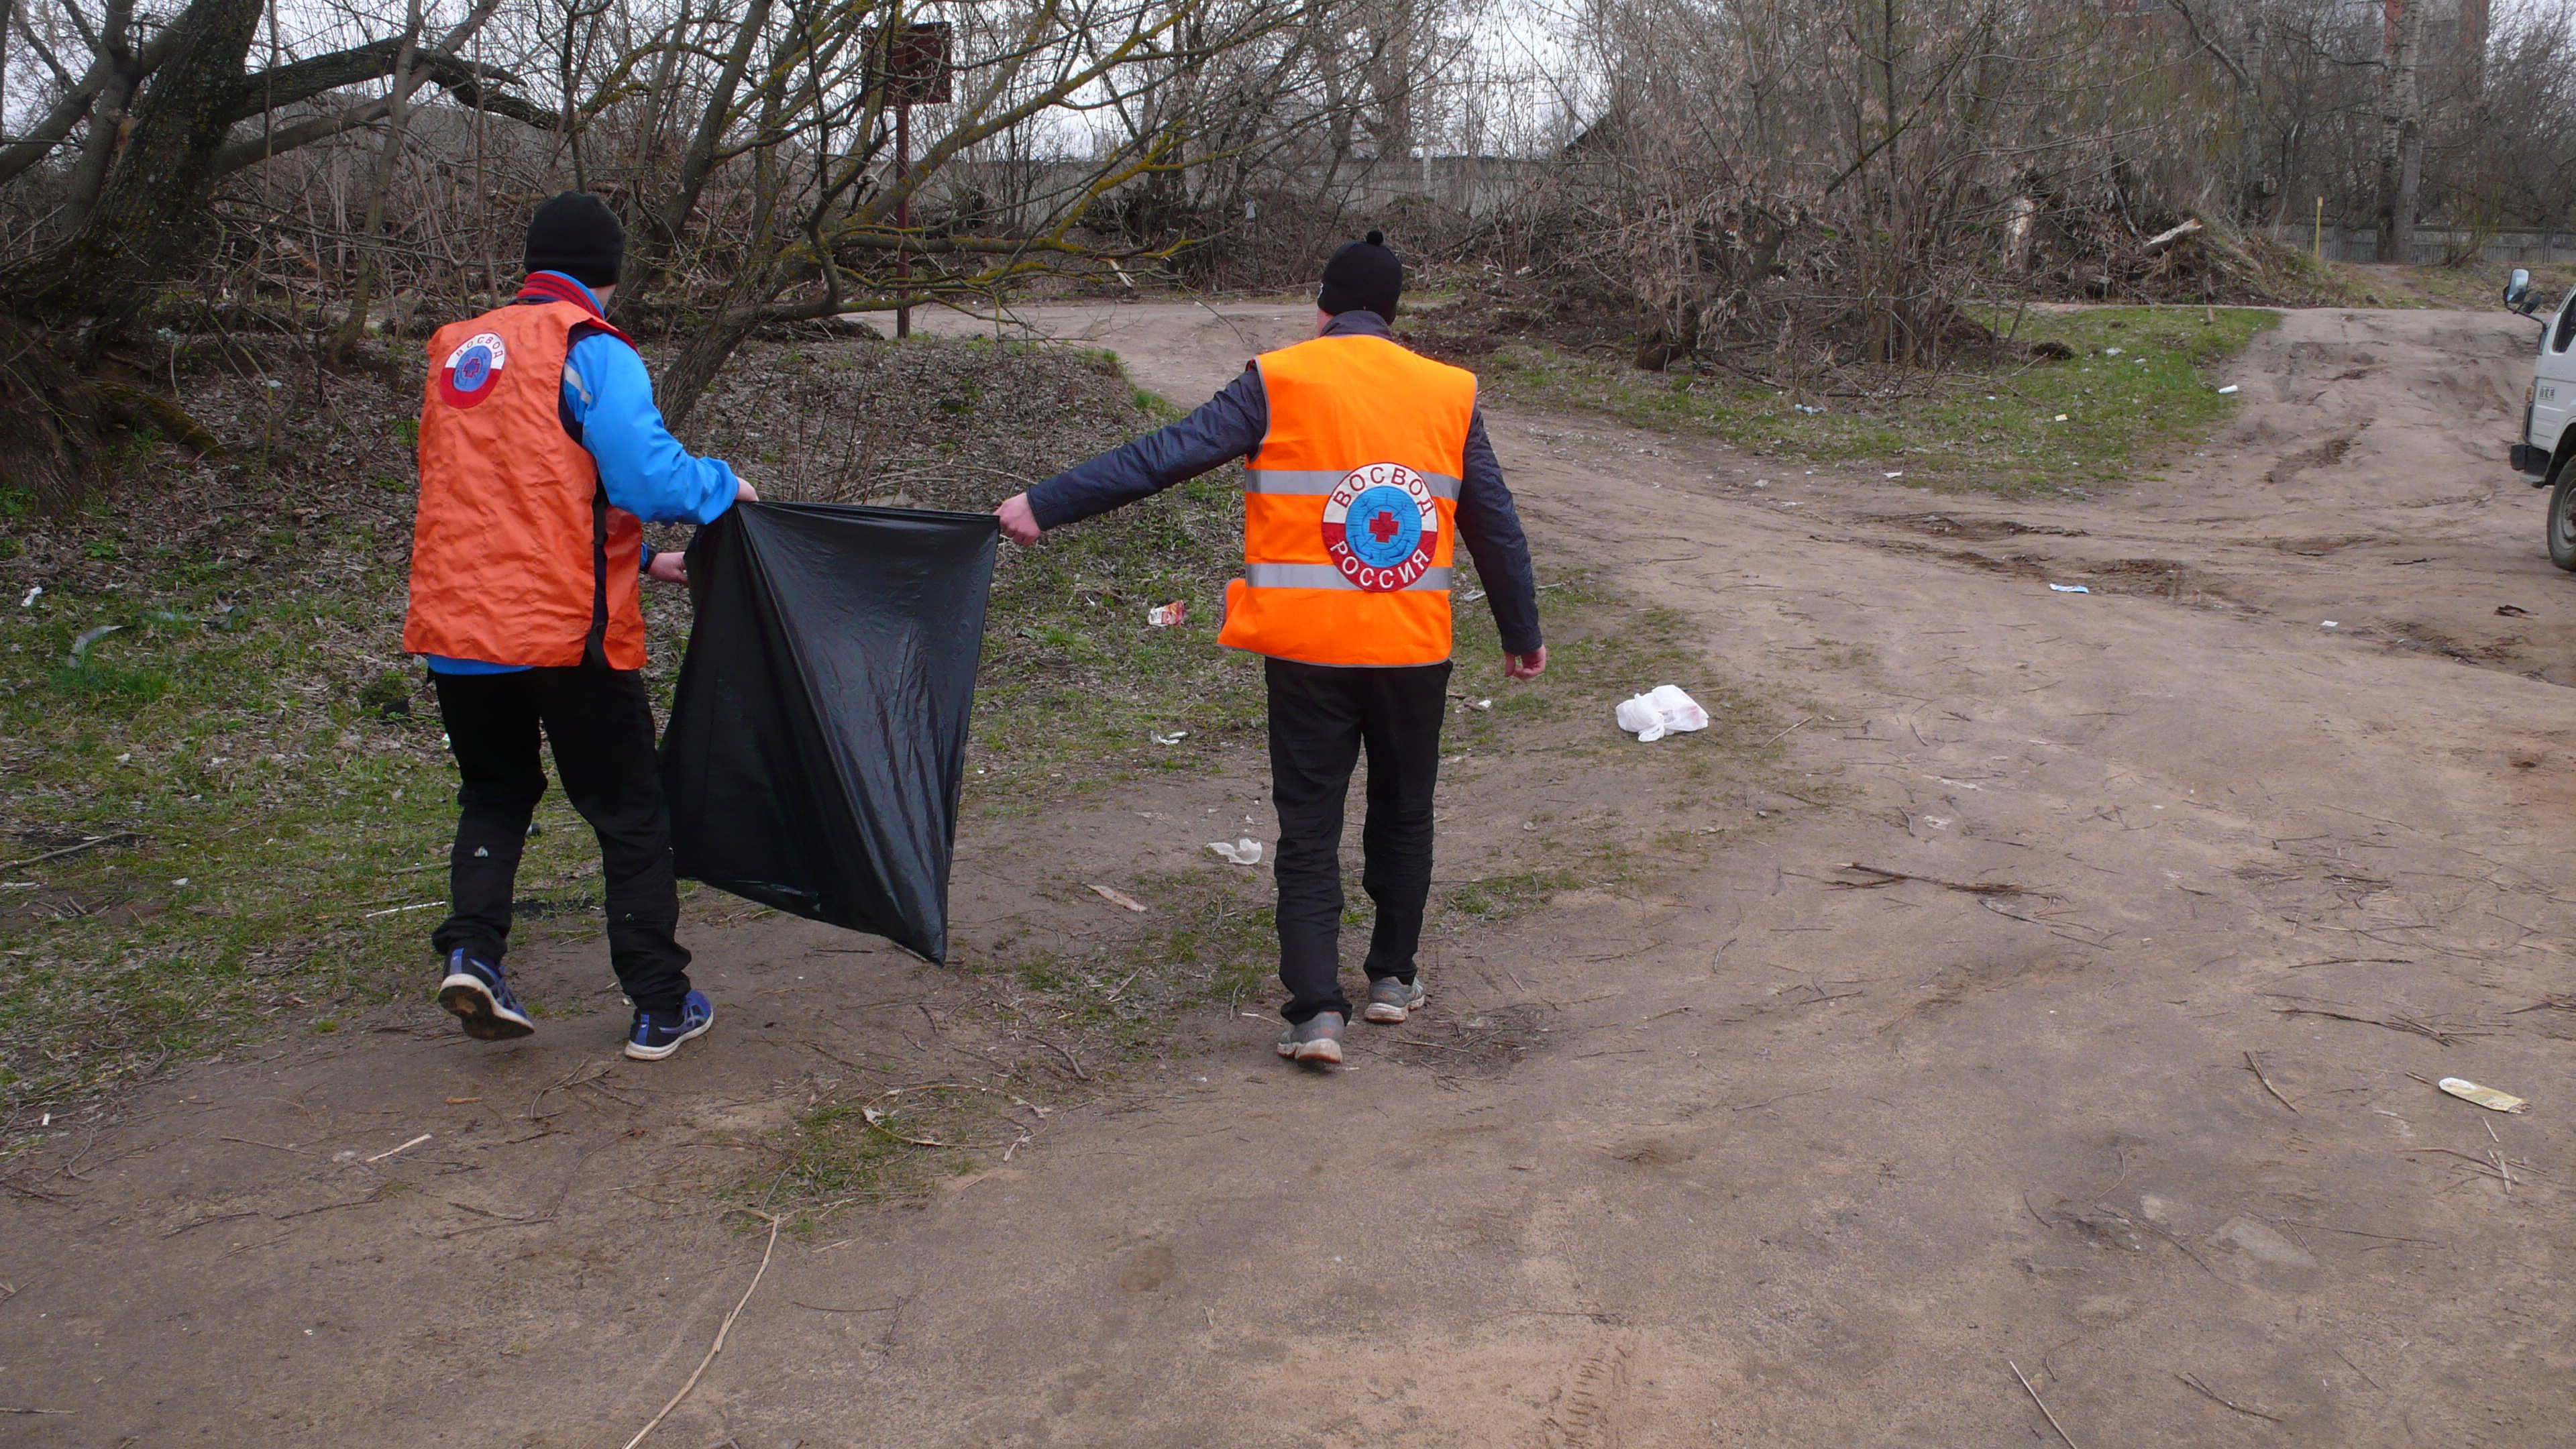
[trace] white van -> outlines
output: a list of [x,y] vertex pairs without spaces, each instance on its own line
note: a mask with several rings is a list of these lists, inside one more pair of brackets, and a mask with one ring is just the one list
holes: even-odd
[[[2540,337],[2533,382],[2527,390],[2525,423],[2521,438],[2510,447],[2510,463],[2533,487],[2552,487],[2547,513],[2546,534],[2550,558],[2561,569],[2576,570],[2576,460],[2576,428],[2568,427],[2571,412],[2576,412],[2576,289],[2572,289],[2553,315],[2547,317]],[[2505,306],[2519,314],[2541,320],[2538,301],[2531,295],[2529,271],[2515,268],[2504,291]]]

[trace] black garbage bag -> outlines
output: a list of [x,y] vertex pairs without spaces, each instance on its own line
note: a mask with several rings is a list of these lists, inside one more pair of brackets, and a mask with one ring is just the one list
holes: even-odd
[[701,532],[688,554],[695,617],[661,753],[679,875],[800,916],[883,936],[934,962],[945,962],[947,896],[972,698],[999,528],[991,515],[841,505],[741,504]]

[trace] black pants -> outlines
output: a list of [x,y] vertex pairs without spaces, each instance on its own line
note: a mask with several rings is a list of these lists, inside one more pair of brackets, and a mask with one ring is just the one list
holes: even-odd
[[511,922],[516,870],[533,811],[547,787],[539,749],[541,729],[569,800],[597,834],[603,857],[605,907],[613,967],[626,995],[640,1008],[657,1012],[677,1010],[687,992],[689,953],[676,943],[677,901],[669,818],[660,778],[649,698],[639,674],[594,663],[487,675],[433,674],[443,722],[461,775],[459,826],[451,855],[452,912],[433,936],[442,956],[459,948],[497,965],[504,953]]
[[1291,996],[1282,1013],[1294,1024],[1323,1011],[1352,1014],[1337,979],[1340,917],[1344,906],[1339,853],[1350,777],[1363,744],[1369,760],[1362,883],[1377,912],[1366,969],[1369,979],[1413,980],[1433,864],[1433,804],[1451,664],[1390,668],[1340,668],[1273,659],[1266,660],[1273,795],[1281,830],[1276,865],[1282,981]]

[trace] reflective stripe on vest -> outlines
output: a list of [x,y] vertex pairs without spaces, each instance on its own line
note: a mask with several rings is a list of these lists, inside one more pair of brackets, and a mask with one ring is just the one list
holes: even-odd
[[[1297,564],[1251,563],[1246,565],[1244,583],[1254,588],[1364,589],[1363,585],[1346,576],[1340,567],[1330,564]],[[1398,590],[1449,590],[1452,586],[1453,569],[1445,567],[1426,568],[1413,582],[1395,585]]]
[[593,457],[565,430],[561,410],[562,379],[574,332],[584,326],[611,331],[582,304],[552,300],[516,304],[440,329],[429,344],[429,370],[419,431],[420,488],[403,646],[406,651],[510,665],[558,667],[582,664],[593,640],[612,669],[640,669],[646,661],[638,584],[642,525],[632,514],[606,506]]
[[[1303,494],[1330,495],[1347,475],[1343,471],[1318,470],[1260,469],[1247,472],[1247,491],[1268,494]],[[1443,474],[1424,472],[1419,474],[1435,496],[1454,502],[1459,496],[1460,480]]]
[[1439,663],[1450,655],[1455,513],[1476,392],[1472,374],[1418,356],[1388,339],[1357,335],[1319,338],[1257,358],[1269,412],[1269,429],[1247,468],[1244,578],[1230,585],[1220,643],[1279,658],[1333,666],[1394,667]]

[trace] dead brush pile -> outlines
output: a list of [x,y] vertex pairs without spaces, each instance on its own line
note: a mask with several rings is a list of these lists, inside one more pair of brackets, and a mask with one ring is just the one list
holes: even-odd
[[2044,300],[2292,307],[2326,305],[2344,300],[2342,284],[2302,253],[2260,233],[2241,231],[2200,213],[2149,215],[2141,225],[2120,206],[2044,209],[2035,220],[2026,269],[1998,279],[2008,294]]

